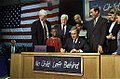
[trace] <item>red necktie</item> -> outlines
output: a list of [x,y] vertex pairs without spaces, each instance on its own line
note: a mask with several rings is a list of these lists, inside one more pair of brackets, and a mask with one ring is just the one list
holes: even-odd
[[46,24],[43,20],[43,25],[44,29],[43,27],[44,35],[44,40],[48,39],[47,38],[47,33],[46,28]]

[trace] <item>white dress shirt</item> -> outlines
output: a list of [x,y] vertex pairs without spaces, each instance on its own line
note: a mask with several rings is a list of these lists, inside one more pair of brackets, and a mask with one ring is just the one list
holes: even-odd
[[12,46],[11,44],[11,53],[15,53],[15,46]]
[[110,27],[109,29],[109,33],[111,33],[113,28],[114,27],[116,22],[113,22]]
[[66,29],[67,25],[65,25],[61,24],[62,29],[62,31],[64,27],[64,36],[66,33]]

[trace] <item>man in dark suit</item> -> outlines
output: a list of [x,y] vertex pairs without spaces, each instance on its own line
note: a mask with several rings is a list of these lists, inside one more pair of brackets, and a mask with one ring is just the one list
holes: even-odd
[[18,46],[16,46],[16,40],[11,40],[11,41],[10,45],[7,45],[6,48],[6,64],[8,73],[8,77],[10,77],[10,66],[11,60],[10,62],[11,58],[11,54],[16,53],[20,53],[24,51],[23,49],[25,49]]
[[61,20],[61,24],[59,24],[55,25],[55,27],[57,30],[57,35],[56,36],[61,39],[62,46],[65,44],[66,40],[66,39],[70,37],[70,33],[69,32],[71,28],[71,27],[72,26],[67,24],[68,19],[68,15],[64,14],[62,16],[61,14],[60,22]]
[[93,7],[90,9],[90,15],[92,18],[93,19],[88,22],[87,30],[88,34],[88,41],[90,45],[91,49],[91,52],[94,52],[103,53],[103,48],[105,40],[106,30],[107,25],[105,24],[107,24],[107,20],[106,19],[101,17],[100,15],[100,11],[99,7],[95,7],[97,6]]
[[49,38],[50,34],[51,26],[50,22],[46,20],[47,16],[47,12],[46,11],[42,9],[42,10],[39,11],[39,19],[36,21],[32,23],[31,32],[32,30],[32,35],[33,47],[34,49],[34,45],[45,45],[46,43],[47,38]]
[[68,38],[64,46],[63,45],[63,49],[62,47],[60,51],[62,52],[66,52],[64,51],[72,53],[75,52],[73,53],[78,52],[88,52],[89,50],[89,45],[88,45],[86,40],[84,39],[86,38],[80,38],[79,36],[79,32],[76,27],[77,26],[72,27],[70,31],[71,35],[71,38]]

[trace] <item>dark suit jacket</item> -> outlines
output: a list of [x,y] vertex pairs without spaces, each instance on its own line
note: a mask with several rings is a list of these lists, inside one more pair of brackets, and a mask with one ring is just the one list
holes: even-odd
[[[11,58],[11,53],[12,55],[11,49],[11,45],[7,45],[6,48],[6,55],[7,59]],[[19,46],[15,46],[15,53],[19,53],[24,52],[24,48]]]
[[60,38],[62,45],[63,47],[64,43],[65,45],[66,39],[70,37],[70,32],[69,32],[72,26],[67,24],[65,37],[64,34],[63,36],[61,24],[58,24],[54,26],[57,30],[57,37]]
[[[44,38],[44,31],[41,23],[40,20],[38,20],[34,22],[33,21],[31,29],[32,33],[33,48],[34,46],[35,45],[45,45]],[[49,35],[50,35],[51,26],[50,22],[46,21],[47,27],[48,27]]]
[[[89,46],[85,38],[80,38],[79,36],[77,43],[75,45],[75,49],[79,50],[80,49],[84,51],[82,52],[88,52],[89,50]],[[68,38],[66,41],[65,45],[62,47],[68,52],[70,52],[73,48],[72,49],[73,45],[73,39],[72,38]]]
[[92,53],[93,52],[97,52],[98,45],[99,45],[103,46],[105,41],[106,30],[107,24],[107,20],[104,18],[102,18],[101,15],[98,19],[98,20],[95,26],[93,26],[93,22],[95,21],[92,20],[88,22],[87,30],[88,36],[88,41],[90,45]]
[[[106,39],[106,47],[107,45],[106,50],[106,54],[111,54],[116,51],[117,48],[117,34],[120,28],[120,26],[116,23],[113,28],[111,32],[113,35],[114,37],[115,35],[116,39],[114,40],[110,40]],[[107,32],[106,36],[109,35],[109,30],[112,23],[113,22],[109,22],[107,26]]]

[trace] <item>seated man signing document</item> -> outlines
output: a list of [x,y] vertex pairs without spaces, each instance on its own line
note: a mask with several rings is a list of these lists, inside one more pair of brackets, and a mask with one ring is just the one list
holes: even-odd
[[80,38],[78,34],[79,32],[75,26],[73,26],[70,31],[71,34],[71,38],[68,38],[64,46],[62,46],[64,47],[59,50],[62,52],[68,52],[72,53],[83,52],[88,52],[89,50],[89,46],[86,40],[84,39],[86,38]]

